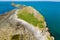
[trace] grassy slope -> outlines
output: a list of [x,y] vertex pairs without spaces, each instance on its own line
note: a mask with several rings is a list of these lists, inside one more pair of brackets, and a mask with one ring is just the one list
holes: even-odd
[[[30,10],[26,11],[28,10],[25,8],[26,9],[19,10],[17,16],[18,14],[18,18],[22,19],[30,23],[31,24],[35,25],[33,26],[39,26],[37,27],[43,28],[44,26],[44,18],[42,17],[39,18],[43,20],[38,20],[34,15],[34,13],[32,13],[28,12],[29,11],[33,11],[29,9]],[[28,6],[27,8],[29,8]],[[41,14],[40,16],[42,16]]]

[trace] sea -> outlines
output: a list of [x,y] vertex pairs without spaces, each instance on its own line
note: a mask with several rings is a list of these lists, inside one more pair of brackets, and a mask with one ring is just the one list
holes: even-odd
[[31,2],[27,1],[28,2],[24,1],[22,1],[18,2],[20,1],[14,2],[15,1],[11,2],[7,1],[9,2],[0,2],[0,15],[5,14],[3,13],[8,12],[16,8],[11,5],[13,2],[17,4],[20,4],[28,6],[32,6],[33,7],[43,15],[47,24],[48,29],[49,27],[49,31],[51,34],[51,36],[54,36],[55,40],[60,40],[60,2],[55,2],[43,1],[32,1],[34,2],[30,1]]

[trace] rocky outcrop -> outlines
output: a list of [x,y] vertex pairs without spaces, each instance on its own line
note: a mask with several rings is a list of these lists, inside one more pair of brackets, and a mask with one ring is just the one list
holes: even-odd
[[[42,15],[41,14],[38,14],[39,12],[36,11],[34,8],[31,7],[26,7],[22,9],[13,10],[9,12],[0,16],[0,18],[1,20],[0,20],[0,40],[55,40],[50,36],[50,33],[46,30],[46,24]],[[43,27],[42,28],[38,25],[37,24],[39,24],[38,22],[36,25],[33,23],[33,24],[27,20],[27,21],[21,17],[20,13],[30,13],[30,14],[35,13],[32,15],[34,17],[39,20],[38,21],[43,21]],[[22,16],[26,18],[27,16]],[[25,14],[24,14],[25,15]],[[34,15],[34,16],[33,15]],[[29,17],[29,16],[28,16]],[[30,20],[31,20],[31,19]],[[33,22],[33,21],[32,22]]]

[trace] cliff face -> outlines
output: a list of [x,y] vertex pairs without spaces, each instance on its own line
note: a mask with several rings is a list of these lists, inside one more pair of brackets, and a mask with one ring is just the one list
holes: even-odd
[[29,6],[27,7],[22,8],[24,9],[13,10],[5,14],[0,16],[0,20],[1,18],[0,23],[0,32],[1,36],[0,34],[0,40],[53,40],[53,39],[50,35],[50,34],[47,30],[45,21],[43,16],[37,11],[33,8]]
[[[17,25],[15,21],[14,23],[15,20],[12,18],[16,18],[13,16],[15,16],[14,12],[15,14],[15,10],[13,10],[5,14],[0,16],[1,17],[2,17],[0,21],[0,40],[36,40],[34,36],[31,35],[34,35],[30,32],[24,27],[22,27],[24,26],[20,24],[20,26],[17,22]],[[13,20],[12,21],[12,19],[13,19]]]

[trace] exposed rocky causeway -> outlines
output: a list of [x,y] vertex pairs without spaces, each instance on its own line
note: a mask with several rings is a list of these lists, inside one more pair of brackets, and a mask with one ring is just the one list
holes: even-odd
[[44,17],[36,10],[32,7],[30,6],[26,6],[28,7],[25,7],[21,9],[20,8],[15,10],[13,10],[2,15],[0,15],[0,40],[54,40],[54,38],[52,37],[48,31],[48,27],[47,29],[46,24]]

